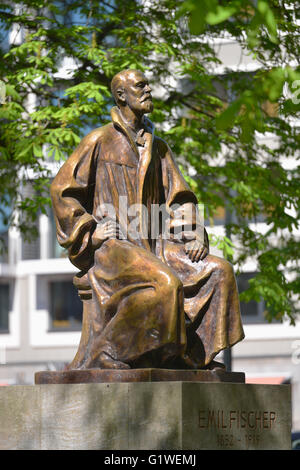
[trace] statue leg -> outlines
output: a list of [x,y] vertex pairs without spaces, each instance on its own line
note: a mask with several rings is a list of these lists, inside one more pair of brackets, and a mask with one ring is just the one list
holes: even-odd
[[79,296],[83,304],[82,325],[81,337],[78,349],[74,358],[71,363],[67,367],[67,369],[79,369],[84,367],[88,357],[89,349],[93,337],[98,334],[101,329],[101,323],[99,322],[100,318],[98,305],[93,296],[92,290],[90,286],[87,274],[83,272],[79,272],[73,279],[73,285],[77,288]]
[[103,244],[95,253],[95,264],[89,271],[88,275],[94,298],[100,306],[103,330],[93,337],[89,346],[89,357],[84,367],[117,368],[127,368],[139,358],[152,351],[161,351],[161,360],[165,360],[167,356],[180,355],[184,352],[186,342],[183,303],[183,287],[181,282],[172,270],[151,253],[126,241],[111,239]]
[[194,292],[195,295],[188,298],[185,307],[188,314],[186,323],[187,335],[187,349],[186,353],[194,367],[206,367],[211,368],[215,356],[221,351],[232,346],[244,338],[244,334],[241,319],[238,291],[232,265],[227,261],[215,256],[209,255],[198,265],[200,282],[198,285],[198,290]]
[[[184,309],[186,316],[186,325],[187,345],[184,366],[192,368],[210,368],[214,366],[214,357],[222,350],[232,346],[243,339],[244,335],[241,319],[238,291],[232,265],[228,261],[213,255],[208,255],[198,262],[191,262],[185,252],[183,244],[168,242],[164,243],[164,258],[167,264],[179,275],[184,287]],[[181,367],[179,360],[174,366]]]

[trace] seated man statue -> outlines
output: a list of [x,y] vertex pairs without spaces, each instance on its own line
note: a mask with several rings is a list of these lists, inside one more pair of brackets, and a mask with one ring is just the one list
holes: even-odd
[[[155,136],[153,123],[144,115],[153,111],[151,89],[145,74],[136,70],[124,70],[112,79],[111,90],[117,105],[111,109],[112,122],[89,133],[61,168],[51,186],[51,195],[57,228],[57,235],[60,245],[68,249],[69,259],[81,272],[73,279],[80,292],[91,292],[88,307],[84,311],[81,341],[76,355],[69,369],[134,369],[146,367],[178,369],[213,369],[219,365],[213,358],[222,350],[232,346],[244,338],[236,281],[231,264],[220,258],[209,254],[208,239],[205,229],[199,230],[196,196],[190,189],[179,170],[165,141]],[[154,207],[164,207],[169,217],[168,237],[162,223],[158,223],[155,230],[150,230]],[[189,212],[178,233],[178,214]],[[127,213],[120,209],[120,201],[127,201]],[[115,217],[108,213],[107,208],[114,207]],[[132,208],[141,207],[136,218]]]

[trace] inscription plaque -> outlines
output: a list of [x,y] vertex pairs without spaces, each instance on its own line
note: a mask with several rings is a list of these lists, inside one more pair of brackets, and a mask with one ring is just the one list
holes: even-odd
[[216,433],[217,446],[222,447],[227,447],[242,446],[246,448],[253,445],[257,448],[262,438],[261,434],[265,429],[272,430],[276,425],[277,413],[274,411],[248,410],[250,411],[240,410],[221,410],[201,409],[198,414],[199,420],[199,428],[214,430]]
[[285,449],[290,448],[291,424],[290,389],[289,385],[281,385],[231,384],[220,384],[219,388],[211,384],[209,389],[201,386],[201,394],[197,395],[193,384],[189,384],[187,406],[183,403],[183,416],[193,407],[198,411],[195,419],[184,422],[184,429],[189,429],[190,435],[194,436],[193,448],[210,449]]

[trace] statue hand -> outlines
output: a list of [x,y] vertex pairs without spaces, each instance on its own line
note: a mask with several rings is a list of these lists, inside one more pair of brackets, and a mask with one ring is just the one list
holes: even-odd
[[208,248],[204,243],[202,239],[202,237],[200,237],[196,234],[194,234],[194,238],[191,240],[185,242],[185,251],[188,255],[192,262],[197,262],[200,260],[202,260],[207,256],[208,252]]
[[94,247],[98,247],[106,240],[110,238],[118,238],[121,232],[119,226],[115,221],[111,220],[105,220],[98,224],[97,224],[96,228],[92,236],[92,243]]

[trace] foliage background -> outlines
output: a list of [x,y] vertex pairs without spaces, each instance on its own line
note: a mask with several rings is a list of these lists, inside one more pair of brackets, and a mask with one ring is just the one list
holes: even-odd
[[[299,133],[295,122],[299,116],[299,19],[295,2],[276,0],[165,0],[140,2],[136,0],[70,1],[26,0],[0,3],[1,36],[3,40],[11,30],[15,36],[14,45],[0,48],[0,79],[6,83],[6,101],[0,108],[0,209],[3,225],[16,225],[27,239],[34,235],[34,223],[40,211],[47,212],[52,161],[65,159],[88,131],[109,121],[109,109],[113,105],[110,93],[110,81],[114,74],[125,68],[137,68],[147,72],[155,90],[155,109],[151,116],[157,127],[157,132],[168,141],[190,184],[204,205],[207,219],[212,220],[218,208],[227,206],[226,236],[215,240],[225,256],[233,262],[237,272],[249,258],[257,261],[258,275],[250,281],[250,289],[242,294],[243,301],[265,299],[267,307],[266,315],[269,320],[289,317],[291,324],[295,321],[300,288],[299,277],[299,248],[296,234],[299,211]],[[218,76],[213,72],[220,64],[214,44],[215,39],[232,37],[258,65],[252,74],[230,69]],[[272,135],[277,145],[270,147],[257,143],[257,135]],[[33,181],[35,197],[24,197],[23,187],[28,179]],[[268,230],[262,234],[251,223],[263,216]],[[70,67],[68,75],[58,73],[62,63]],[[282,156],[291,164],[283,164]],[[30,105],[36,96],[35,106]]]

